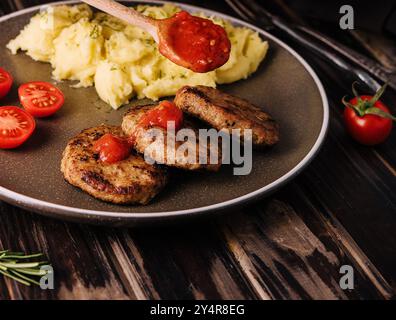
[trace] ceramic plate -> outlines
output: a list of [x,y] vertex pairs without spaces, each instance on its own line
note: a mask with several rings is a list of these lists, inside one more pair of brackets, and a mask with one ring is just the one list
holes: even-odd
[[[123,114],[131,106],[147,102],[135,100],[115,112],[98,98],[94,88],[73,89],[68,81],[59,84],[66,97],[65,105],[53,118],[37,120],[37,130],[27,143],[15,150],[0,150],[0,197],[5,201],[38,213],[68,220],[117,225],[129,225],[217,212],[268,194],[294,177],[312,160],[323,142],[328,124],[328,105],[325,93],[319,79],[305,60],[284,43],[268,33],[237,19],[204,9],[179,4],[188,12],[201,11],[228,19],[233,23],[255,29],[270,45],[269,53],[257,72],[248,79],[218,87],[226,92],[240,96],[262,107],[280,123],[281,140],[277,146],[264,152],[254,152],[252,173],[246,176],[235,176],[228,165],[217,173],[190,173],[180,172],[172,176],[171,183],[147,206],[119,206],[99,201],[65,182],[60,171],[60,162],[63,150],[70,138],[77,134],[83,129],[103,123],[119,125]],[[34,61],[22,52],[13,56],[5,46],[9,40],[14,38],[40,7],[34,7],[0,18],[0,30],[8,30],[0,33],[0,66],[9,71],[14,77],[13,91],[0,104],[5,105],[18,105],[17,87],[24,82],[37,80],[51,81],[51,65]],[[129,5],[137,4],[130,0]]]

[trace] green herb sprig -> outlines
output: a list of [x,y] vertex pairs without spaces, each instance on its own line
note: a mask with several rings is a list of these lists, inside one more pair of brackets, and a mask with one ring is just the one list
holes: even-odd
[[31,284],[40,285],[38,281],[33,278],[36,277],[41,277],[47,274],[47,270],[41,270],[40,267],[44,265],[48,265],[48,262],[46,261],[31,262],[31,259],[38,258],[44,255],[41,253],[26,255],[22,252],[14,252],[7,250],[3,250],[5,251],[0,251],[0,274],[10,278],[23,284],[29,287]]

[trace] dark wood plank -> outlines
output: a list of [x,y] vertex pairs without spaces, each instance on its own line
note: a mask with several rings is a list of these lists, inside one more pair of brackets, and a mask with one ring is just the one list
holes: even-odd
[[[57,289],[53,292],[29,288],[7,281],[7,289],[12,298],[63,298],[89,299],[108,298],[121,299],[194,298],[198,299],[221,298],[289,298],[298,299],[303,298],[352,299],[390,297],[389,287],[376,270],[367,270],[368,260],[359,250],[349,248],[351,242],[349,238],[342,239],[317,219],[320,214],[306,204],[302,207],[299,192],[295,204],[301,211],[297,213],[292,207],[279,200],[267,200],[259,206],[264,209],[246,209],[248,213],[239,213],[219,218],[217,223],[222,233],[211,232],[214,223],[207,222],[146,230],[119,230],[75,225],[13,212],[0,216],[5,225],[15,225],[32,230],[19,237],[21,243],[35,244],[30,247],[47,253],[55,268]],[[351,264],[357,271],[357,290],[345,292],[338,287],[339,269],[342,264]],[[295,185],[290,191],[281,191],[278,196],[290,198],[289,193],[297,194]]]
[[[5,248],[23,250],[29,252],[44,252],[52,263],[55,271],[56,291],[44,291],[34,287],[25,287],[9,280],[0,282],[0,292],[9,292],[7,298],[18,299],[26,298],[43,299],[53,298],[98,299],[102,298],[123,299],[194,298],[198,299],[209,298],[241,299],[255,297],[249,286],[240,275],[221,240],[211,235],[214,228],[206,224],[193,225],[189,228],[178,226],[144,230],[111,229],[65,223],[58,221],[29,214],[6,204],[1,204],[0,215],[1,222],[0,233],[0,245]],[[18,233],[18,237],[12,236]]]
[[[293,184],[278,194],[274,199],[263,202],[259,209],[247,209],[245,215],[236,215],[231,217],[223,229],[230,249],[238,260],[241,268],[259,293],[261,298],[286,299],[357,299],[390,298],[392,289],[384,282],[376,286],[373,281],[372,274],[360,265],[360,261],[367,261],[362,253],[351,255],[339,236],[349,237],[344,230],[336,235],[330,227],[317,218],[321,215],[307,200],[303,201],[298,197],[292,202],[298,209],[277,198],[286,198],[290,201],[290,193],[299,193],[297,185]],[[351,265],[355,271],[355,282],[356,290],[343,291],[339,285],[340,274],[339,270],[342,265]],[[375,276],[382,277],[377,271]]]
[[10,296],[14,299],[24,299],[31,298],[35,299],[70,298],[126,298],[125,291],[116,275],[112,272],[111,267],[98,241],[98,236],[93,233],[92,229],[85,226],[79,226],[33,215],[3,203],[0,207],[0,239],[2,247],[14,250],[20,250],[28,252],[42,252],[46,254],[54,269],[55,275],[55,290],[42,290],[37,287],[27,287],[17,284],[11,280],[5,280]]
[[[346,135],[342,123],[341,97],[350,91],[350,81],[331,66],[294,45],[314,66],[326,88],[331,105],[331,123],[327,140],[317,159],[293,182],[266,199],[242,209],[212,219],[196,220],[173,226],[166,225],[142,229],[113,229],[66,223],[41,217],[0,202],[0,248],[46,253],[55,270],[56,289],[43,291],[36,287],[26,287],[0,277],[0,299],[261,299],[388,299],[394,297],[396,290],[396,233],[396,197],[394,192],[396,185],[396,131],[384,145],[373,148],[359,146]],[[339,286],[339,267],[344,264],[352,265],[355,271],[355,290],[343,291]],[[47,1],[1,1],[0,7],[3,12],[9,12],[28,4],[33,5]],[[221,11],[232,12],[223,3],[206,2],[199,3]],[[389,91],[384,97],[395,113],[395,92]]]
[[209,221],[201,222],[197,221],[181,226],[166,227],[165,226],[147,230],[129,230],[128,234],[131,238],[123,239],[126,246],[133,239],[141,251],[145,262],[145,268],[151,275],[153,282],[157,287],[162,298],[170,299],[179,298],[210,299],[231,299],[252,298],[256,297],[248,285],[240,275],[234,261],[230,257],[222,239],[218,237],[215,226]]
[[[333,93],[330,97],[331,113],[331,120],[330,129],[326,143],[318,157],[311,166],[297,181],[303,186],[304,190],[311,200],[319,202],[322,206],[322,213],[331,212],[349,232],[362,249],[379,268],[391,283],[395,285],[395,272],[396,260],[393,253],[396,249],[396,239],[394,231],[396,227],[396,197],[394,191],[396,187],[395,171],[396,165],[396,132],[393,130],[391,137],[383,144],[377,147],[367,147],[359,145],[346,135],[342,121],[341,107],[339,101],[343,94],[340,89],[332,88]],[[388,102],[394,101],[396,94],[390,89],[383,99]],[[395,106],[389,103],[395,113]]]

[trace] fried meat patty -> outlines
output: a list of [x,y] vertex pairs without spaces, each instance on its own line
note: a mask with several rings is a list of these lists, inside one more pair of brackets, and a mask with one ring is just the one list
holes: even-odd
[[232,129],[241,129],[241,136],[243,137],[243,129],[252,129],[252,142],[254,146],[259,147],[271,146],[275,144],[279,141],[279,129],[277,124],[271,117],[260,108],[243,99],[225,93],[213,88],[205,86],[197,86],[193,87],[187,86],[183,86],[177,93],[174,102],[182,111],[207,123],[215,129],[228,131]]
[[66,180],[71,184],[78,187],[92,196],[101,200],[118,204],[146,204],[163,188],[167,181],[168,177],[166,169],[146,163],[142,156],[133,153],[127,158],[121,161],[111,164],[106,164],[99,160],[99,154],[92,150],[94,143],[105,134],[108,133],[119,136],[123,135],[121,127],[102,125],[97,127],[91,128],[84,130],[70,141],[63,153],[63,157],[61,163],[61,170]]
[[[143,116],[150,110],[151,110],[159,105],[142,105],[144,106],[133,107],[124,115],[122,123],[122,130],[128,136],[132,137],[135,149],[140,153],[145,155],[159,163],[178,168],[188,170],[202,170],[217,171],[221,165],[221,149],[218,145],[214,146],[208,142],[206,148],[200,148],[198,141],[198,130],[195,123],[191,121],[184,121],[184,128],[191,129],[194,131],[195,138],[182,141],[171,140],[175,143],[170,144],[168,153],[168,147],[167,140],[168,134],[166,129],[157,126],[144,128],[138,125]],[[156,138],[149,129],[156,129],[163,133],[163,139]],[[187,149],[194,150],[196,152],[188,152]],[[183,144],[185,148],[179,148]],[[198,161],[201,159],[207,159],[204,161]]]

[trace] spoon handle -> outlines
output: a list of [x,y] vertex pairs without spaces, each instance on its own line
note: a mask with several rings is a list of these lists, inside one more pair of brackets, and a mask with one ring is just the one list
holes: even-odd
[[84,2],[98,9],[107,13],[124,21],[128,23],[136,26],[144,30],[150,34],[158,44],[159,40],[157,30],[157,25],[156,20],[147,17],[133,9],[125,6],[115,1],[111,0],[81,0]]

